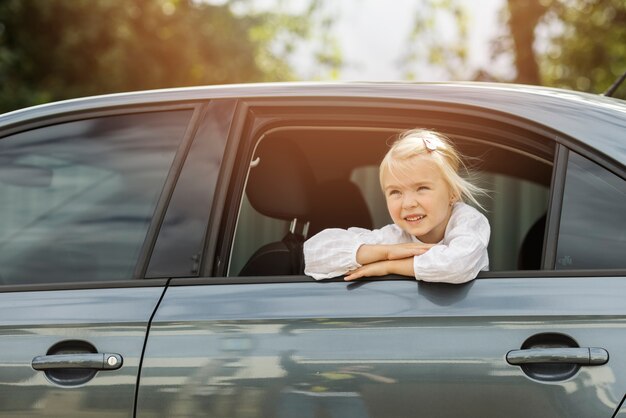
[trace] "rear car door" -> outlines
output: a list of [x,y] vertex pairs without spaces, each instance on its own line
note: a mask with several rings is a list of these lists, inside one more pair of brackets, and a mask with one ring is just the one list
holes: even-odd
[[[580,221],[579,203],[571,203],[571,176],[582,176],[571,167],[567,138],[546,127],[483,109],[416,103],[328,101],[251,102],[242,107],[230,137],[232,172],[224,168],[213,211],[213,223],[221,226],[210,231],[204,257],[203,276],[172,280],[152,322],[140,379],[137,417],[209,416],[298,417],[402,417],[411,416],[612,417],[626,393],[626,357],[622,356],[626,323],[624,262],[620,259],[590,267],[567,264],[585,259],[567,244],[585,234],[570,227]],[[329,185],[345,178],[360,185],[364,194],[379,187],[368,171],[382,156],[386,140],[403,129],[418,126],[438,128],[471,154],[485,155],[483,167],[495,188],[490,217],[492,228],[492,269],[468,284],[456,285],[418,282],[395,276],[348,284],[339,279],[321,282],[290,272],[295,262],[289,255],[293,237],[304,233],[320,219],[319,201],[327,201],[339,227],[341,205],[352,207],[346,193],[318,195],[317,184]],[[624,179],[614,172],[609,189],[622,192],[602,195],[603,205],[608,198],[615,209],[597,208],[624,231],[623,220],[608,215],[622,212]],[[274,164],[262,178],[258,174],[261,166],[269,161]],[[618,231],[614,245],[626,245]],[[309,203],[315,213],[306,219]],[[308,164],[313,174],[303,173]],[[568,204],[576,214],[570,218]]]
[[88,417],[132,417],[140,362],[149,320],[164,291],[166,280],[138,281],[159,219],[159,209],[168,193],[173,163],[181,158],[193,132],[191,127],[200,110],[191,105],[89,110],[69,115],[53,115],[14,127],[0,139],[0,225],[0,410],[0,417]]

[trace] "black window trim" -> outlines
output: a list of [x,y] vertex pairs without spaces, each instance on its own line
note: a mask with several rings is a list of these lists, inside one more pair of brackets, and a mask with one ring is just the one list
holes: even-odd
[[41,284],[34,284],[0,285],[0,293],[30,292],[49,291],[79,290],[100,289],[126,288],[149,287],[165,287],[170,279],[137,280],[131,279],[129,280],[95,281],[65,282],[60,282]]
[[[416,282],[422,285],[448,285],[444,283],[417,281],[414,277],[394,275],[366,278],[352,282],[345,282],[342,277],[320,280],[316,280],[311,277],[303,275],[294,275],[292,276],[265,276],[249,277],[239,276],[221,277],[171,278],[167,286],[221,285],[247,285],[291,283],[308,283],[315,282],[320,284],[341,282],[347,284],[350,289],[357,287],[361,284],[373,281],[398,280]],[[626,270],[601,269],[599,270],[532,270],[504,271],[493,272],[489,271],[480,272],[474,280],[491,280],[498,279],[503,280],[526,279],[569,279],[574,278],[587,279],[593,279],[597,277],[605,277],[626,278]],[[457,284],[456,286],[462,286],[466,284]]]
[[[199,270],[199,277],[213,277],[218,276],[218,272],[225,267],[224,258],[220,255],[218,243],[223,243],[225,227],[221,227],[224,213],[228,214],[227,208],[231,210],[231,199],[229,195],[231,188],[231,180],[237,163],[240,138],[242,138],[246,122],[250,109],[248,104],[237,99],[228,133],[224,154],[217,181],[208,224],[205,236],[205,240]],[[227,216],[227,224],[233,216]],[[235,177],[235,184],[241,179]]]
[[542,259],[542,271],[550,270],[554,270],[555,263],[561,213],[569,152],[568,148],[558,143],[556,150],[551,184],[550,197],[547,212]]

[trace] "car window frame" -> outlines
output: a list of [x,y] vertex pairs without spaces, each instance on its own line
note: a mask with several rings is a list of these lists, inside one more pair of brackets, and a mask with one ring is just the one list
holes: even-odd
[[[225,136],[218,139],[226,142],[221,156],[222,162],[228,158],[228,151],[231,141],[229,137],[238,105],[238,100],[234,98],[217,98],[205,102],[199,110],[198,120],[195,124],[191,138],[182,158],[181,164],[176,175],[176,184],[180,181],[186,167],[187,159],[195,141],[199,140],[204,141],[210,139],[198,137],[216,122],[215,110],[227,110],[230,114],[229,119],[224,122]],[[219,212],[220,206],[215,204],[216,198],[223,188],[221,188],[223,163],[222,163],[217,176],[213,198],[204,220],[204,229],[200,246],[200,253],[198,263],[197,273],[194,277],[200,274],[203,259],[209,243],[207,236],[212,227],[213,212]],[[160,229],[153,241],[148,253],[149,258],[143,266],[144,270],[139,273],[140,277],[151,280],[162,278],[162,276],[151,276],[149,270],[154,257],[160,257],[155,251],[155,245],[161,241],[160,233],[169,210],[179,203],[171,199],[175,199],[175,184],[168,197],[167,206],[162,213],[162,217],[158,225]],[[170,275],[174,278],[194,276],[181,274]]]
[[58,112],[52,110],[47,114],[23,121],[18,124],[0,127],[0,141],[5,138],[20,133],[55,125],[112,116],[121,116],[148,113],[190,110],[191,115],[167,173],[149,225],[136,262],[132,278],[125,280],[97,281],[55,282],[40,284],[20,284],[0,285],[0,292],[36,291],[45,290],[63,290],[105,288],[115,288],[145,286],[163,286],[167,284],[168,279],[156,279],[144,280],[143,274],[146,268],[164,216],[185,158],[200,120],[202,110],[208,101],[194,101],[196,102],[180,103],[175,102],[167,103],[134,104],[129,106],[104,106],[100,108],[94,106],[76,111]]
[[[563,135],[552,127],[541,125],[514,115],[487,108],[419,100],[397,100],[377,98],[334,99],[325,97],[305,98],[292,98],[258,99],[242,100],[235,116],[227,150],[228,156],[223,164],[219,183],[223,191],[218,201],[217,192],[214,205],[220,205],[221,209],[211,221],[212,225],[219,225],[219,228],[210,228],[206,243],[215,251],[205,251],[202,264],[200,278],[201,282],[216,280],[231,283],[261,283],[289,281],[315,281],[307,276],[267,276],[255,278],[240,278],[226,275],[236,225],[238,208],[244,188],[247,166],[243,162],[250,158],[257,141],[262,132],[273,126],[283,126],[296,117],[288,114],[275,116],[262,115],[264,110],[275,108],[317,108],[319,113],[314,116],[319,119],[320,115],[331,116],[328,107],[355,107],[385,109],[438,110],[451,115],[460,115],[486,119],[533,132],[553,144],[553,177],[550,187],[549,204],[555,207],[549,211],[556,211],[563,199],[554,188],[565,179],[559,170],[563,163],[561,159],[557,159],[557,148],[567,145],[582,148],[579,142]],[[478,278],[492,278],[586,276],[589,272],[572,271],[569,276],[565,270],[556,272],[545,267],[551,263],[544,255],[541,270],[513,270],[479,273]],[[552,229],[548,229],[544,235],[544,251],[558,239]],[[527,144],[514,141],[517,146],[528,151],[541,151]],[[604,271],[598,274],[612,276],[620,272]],[[552,201],[558,201],[558,205],[554,205]],[[398,275],[398,279],[406,279]],[[547,225],[552,221],[548,218]],[[176,279],[173,284],[182,279]]]

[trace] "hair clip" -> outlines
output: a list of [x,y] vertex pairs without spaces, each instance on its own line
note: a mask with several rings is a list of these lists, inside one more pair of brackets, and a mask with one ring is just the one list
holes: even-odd
[[432,141],[431,139],[427,138],[422,138],[425,146],[429,151],[436,151],[437,149],[437,144]]

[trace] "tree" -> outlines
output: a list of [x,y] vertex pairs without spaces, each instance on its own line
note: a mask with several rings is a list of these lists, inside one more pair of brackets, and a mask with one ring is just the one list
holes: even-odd
[[318,1],[313,0],[303,15],[278,12],[260,12],[234,13],[232,5],[246,2],[233,0],[220,5],[194,0],[128,0],[122,1],[100,0],[2,0],[0,7],[0,112],[54,100],[113,92],[194,85],[289,80],[295,77],[286,59],[293,47],[289,45],[310,36]]
[[[459,0],[421,0],[417,3],[417,11],[407,59],[407,63],[412,66],[419,61],[444,68],[451,79],[475,79],[513,82],[561,87],[596,93],[604,92],[626,69],[626,45],[623,41],[626,37],[626,2],[622,0],[507,0],[500,14],[504,32],[492,42],[492,56],[494,61],[504,56],[511,57],[515,70],[515,75],[508,79],[499,79],[483,67],[470,77],[458,69],[468,68],[467,19],[467,4]],[[441,34],[441,27],[437,25],[436,18],[448,15],[454,20],[458,33],[449,40]],[[626,98],[626,86],[622,86],[616,97]]]
[[508,26],[512,37],[514,52],[514,60],[517,73],[516,82],[527,84],[541,84],[541,77],[537,60],[534,49],[535,39],[535,29],[539,21],[546,11],[546,7],[538,1],[532,0],[526,1],[512,0],[508,0],[507,5],[509,13]]
[[[548,49],[539,55],[540,68],[546,84],[554,86],[573,88],[577,90],[599,93],[605,91],[626,70],[626,4],[623,0],[563,0],[551,2],[541,23],[545,32],[552,28],[548,35]],[[617,92],[619,97],[626,98],[626,85]]]
[[[623,41],[626,37],[626,3],[622,0],[508,0],[506,14],[508,18],[508,36],[515,46],[515,59],[517,74],[515,81],[532,84],[541,84],[597,93],[603,93],[626,69],[626,45]],[[622,88],[616,96],[626,98],[626,89]],[[503,47],[498,52],[503,53]]]

